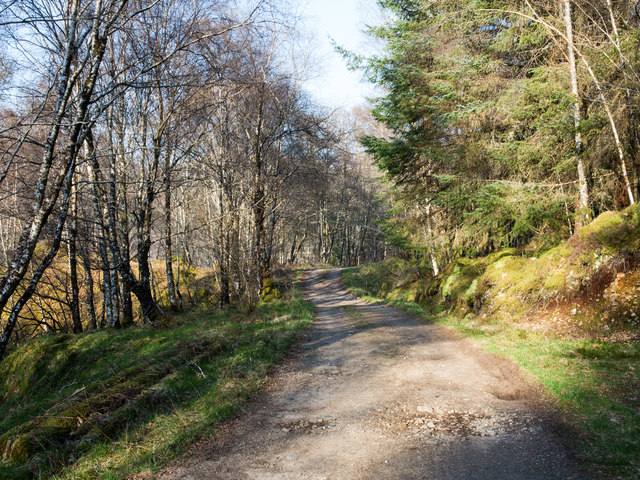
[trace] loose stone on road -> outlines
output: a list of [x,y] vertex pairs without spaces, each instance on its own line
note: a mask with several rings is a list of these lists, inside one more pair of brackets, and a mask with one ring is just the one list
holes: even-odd
[[545,407],[536,389],[523,381],[513,364],[485,353],[437,325],[421,323],[386,306],[365,304],[344,291],[338,269],[307,271],[304,288],[306,297],[316,305],[316,321],[297,354],[275,373],[269,385],[246,412],[221,428],[215,437],[199,443],[190,454],[161,472],[159,479],[287,480],[294,479],[331,480],[494,479],[578,479],[587,477],[567,450],[560,426]]

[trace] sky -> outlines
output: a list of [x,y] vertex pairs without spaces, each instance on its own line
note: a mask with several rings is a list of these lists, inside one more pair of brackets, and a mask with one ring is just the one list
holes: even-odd
[[346,109],[367,104],[365,96],[372,97],[376,95],[371,84],[362,80],[360,72],[349,71],[343,58],[333,50],[331,39],[344,48],[359,53],[370,51],[371,40],[361,32],[366,24],[375,24],[379,22],[377,0],[293,0],[293,4],[298,6],[298,13],[303,16],[303,24],[299,27],[311,36],[312,54],[316,64],[312,69],[314,78],[305,82],[305,88],[314,100],[321,105],[333,109],[342,107]]
[[361,53],[367,49],[367,37],[361,32],[367,22],[372,23],[372,13],[376,8],[376,0],[310,0],[302,12],[306,19],[306,23],[312,31],[314,47],[313,55],[318,63],[316,77],[307,83],[307,90],[317,102],[331,108],[346,108],[366,104],[365,96],[375,96],[372,88],[367,82],[361,81],[361,73],[349,71],[343,58],[333,50],[330,39],[346,49]]

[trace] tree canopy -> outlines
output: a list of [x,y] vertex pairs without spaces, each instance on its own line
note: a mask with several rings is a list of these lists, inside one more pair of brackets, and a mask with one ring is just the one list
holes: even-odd
[[[437,251],[442,260],[454,252],[481,253],[507,246],[546,247],[571,234],[582,216],[628,205],[637,200],[638,142],[637,114],[640,89],[638,43],[640,39],[638,14],[629,2],[434,1],[386,0],[377,3],[390,14],[383,24],[369,27],[368,33],[385,45],[380,53],[365,58],[347,53],[353,66],[361,69],[369,80],[381,88],[383,94],[373,102],[373,116],[390,130],[388,136],[365,136],[362,142],[394,187],[395,208],[394,229],[412,247]],[[577,95],[572,92],[571,56],[576,64]],[[578,193],[588,192],[585,212]]]

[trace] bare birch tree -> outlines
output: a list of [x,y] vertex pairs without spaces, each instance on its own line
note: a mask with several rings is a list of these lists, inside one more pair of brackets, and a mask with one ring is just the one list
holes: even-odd
[[[32,32],[42,48],[55,56],[58,61],[50,85],[52,96],[44,99],[55,103],[49,115],[49,130],[43,147],[38,176],[34,192],[31,217],[25,223],[12,261],[0,281],[0,311],[4,310],[26,273],[42,231],[60,198],[63,202],[58,218],[53,243],[48,253],[35,270],[25,291],[12,307],[0,341],[0,359],[4,353],[20,311],[32,295],[40,278],[55,256],[60,246],[78,154],[91,125],[95,121],[91,109],[97,82],[108,39],[126,14],[127,0],[99,0],[91,4],[77,0],[70,0],[59,5],[50,5],[47,1],[15,1],[11,7],[3,12],[9,22],[16,22],[32,28]],[[50,8],[55,12],[57,7],[63,7],[57,14],[57,18],[36,15],[40,20],[31,20],[36,12],[46,11]],[[5,156],[6,166],[10,167],[11,155]]]

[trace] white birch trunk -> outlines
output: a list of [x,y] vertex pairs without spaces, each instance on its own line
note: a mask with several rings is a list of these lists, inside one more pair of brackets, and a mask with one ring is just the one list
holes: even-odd
[[573,29],[571,14],[571,7],[570,0],[563,0],[564,18],[568,48],[568,54],[572,93],[574,99],[573,112],[575,133],[574,137],[575,141],[575,151],[577,164],[579,187],[579,217],[582,217],[585,221],[589,220],[588,210],[589,202],[588,189],[582,155],[582,151],[583,147],[580,129],[581,116],[580,109],[580,100],[578,87],[576,61],[574,52]]

